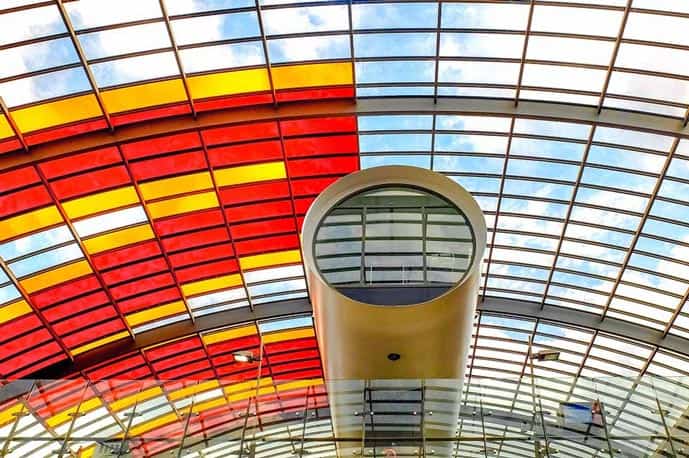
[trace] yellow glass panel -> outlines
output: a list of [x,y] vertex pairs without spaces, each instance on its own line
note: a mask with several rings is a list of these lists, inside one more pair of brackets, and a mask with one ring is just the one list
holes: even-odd
[[31,308],[26,301],[22,299],[13,303],[0,308],[0,324],[3,324],[12,320],[18,317],[31,313],[32,309]]
[[96,397],[85,400],[70,408],[65,410],[46,420],[46,424],[51,428],[72,420],[72,415],[77,412],[86,413],[91,411],[101,406],[102,404],[100,399]]
[[0,220],[0,241],[40,229],[63,222],[63,220],[58,210],[55,206],[51,206],[13,217],[2,220]]
[[257,255],[240,258],[240,265],[242,269],[246,270],[269,266],[301,262],[300,250],[290,250],[288,251],[276,252]]
[[192,412],[198,413],[217,407],[227,404],[225,397],[221,396],[211,400],[196,404],[192,407]]
[[242,284],[241,276],[238,274],[227,275],[185,284],[182,285],[182,290],[185,296],[191,296],[209,291],[213,291],[237,286]]
[[200,99],[226,95],[257,92],[270,90],[270,84],[267,69],[250,69],[244,70],[189,77],[188,80],[189,87],[193,98]]
[[257,329],[255,325],[249,325],[236,328],[229,329],[223,331],[205,335],[201,336],[206,345],[210,345],[215,343],[239,338],[257,334]]
[[151,321],[169,316],[186,312],[185,302],[179,301],[174,302],[158,306],[145,310],[127,315],[126,319],[129,325],[133,327]]
[[303,338],[311,337],[315,336],[313,328],[303,328],[305,329],[300,329],[280,332],[271,334],[263,335],[263,343],[270,343]]
[[65,282],[88,274],[92,272],[90,265],[86,260],[71,263],[27,278],[20,281],[21,284],[29,294],[57,284]]
[[[250,398],[256,394],[257,382],[256,380],[247,381],[238,383],[225,387],[225,392],[229,401],[233,402]],[[269,394],[274,392],[273,382],[271,377],[265,377],[260,380],[259,390],[259,395]]]
[[13,137],[14,133],[5,115],[0,114],[0,139],[4,139],[6,138]]
[[173,422],[178,420],[177,415],[173,412],[171,412],[155,419],[135,426],[132,426],[129,431],[129,437],[135,437],[140,435],[146,432],[159,427]]
[[186,100],[186,94],[184,90],[183,83],[179,78],[174,80],[162,81],[142,84],[134,86],[109,90],[101,92],[106,109],[111,113],[116,113],[128,111],[135,109],[180,102]]
[[23,409],[23,405],[20,403],[18,403],[4,410],[0,411],[0,427],[7,424],[12,423],[18,418],[17,416]]
[[89,94],[41,104],[13,111],[12,115],[20,131],[24,133],[78,121],[103,116],[96,98],[94,94]]
[[272,68],[272,74],[274,86],[276,90],[291,88],[326,86],[342,85],[353,84],[351,63],[347,62],[343,63],[324,63],[297,65]]
[[195,191],[208,189],[213,187],[212,179],[209,172],[202,172],[193,174],[164,179],[139,185],[141,193],[144,199],[148,200]]
[[218,186],[227,186],[255,182],[286,178],[286,171],[283,161],[272,162],[248,165],[244,166],[221,169],[214,171],[216,182]]
[[91,458],[95,456],[96,448],[96,444],[92,444],[94,445],[91,445],[86,448],[80,448],[79,453],[78,457],[81,458]]
[[160,201],[147,204],[152,218],[158,218],[205,209],[216,207],[219,205],[215,191],[203,193]]
[[91,350],[115,341],[120,340],[124,338],[130,337],[129,331],[122,331],[112,335],[92,342],[88,344],[81,346],[71,350],[72,355],[77,355]]
[[140,403],[144,401],[164,394],[161,387],[155,385],[154,387],[143,390],[135,394],[110,403],[110,407],[112,411],[117,412],[127,408],[135,404],[136,403]]
[[117,208],[136,203],[140,203],[136,191],[132,186],[125,187],[90,195],[80,198],[71,200],[64,203],[63,207],[67,215],[73,219],[93,214],[99,212]]
[[94,254],[122,246],[136,243],[144,240],[148,240],[154,238],[154,234],[149,224],[142,225],[128,228],[118,231],[105,234],[92,238],[83,241],[84,246],[89,253]]
[[169,400],[174,401],[181,399],[187,398],[195,394],[217,388],[219,387],[219,383],[216,379],[203,382],[199,383],[177,390],[169,392]]
[[276,385],[277,392],[286,391],[322,385],[324,383],[322,379],[312,379],[292,381],[285,383]]

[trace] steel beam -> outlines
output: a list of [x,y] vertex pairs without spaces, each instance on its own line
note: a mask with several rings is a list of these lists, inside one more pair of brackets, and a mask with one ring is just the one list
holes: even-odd
[[114,133],[101,131],[35,146],[27,153],[20,151],[4,155],[0,160],[0,170],[68,153],[81,151],[154,136],[231,124],[241,124],[246,122],[340,115],[449,114],[509,117],[550,120],[602,126],[623,128],[684,138],[689,138],[689,126],[684,126],[681,119],[642,113],[604,108],[599,115],[596,107],[562,103],[521,100],[515,108],[513,99],[461,98],[439,98],[435,104],[432,97],[416,98],[415,97],[359,99],[355,104],[349,100],[304,102],[287,104],[276,107],[265,106],[200,113],[196,119],[190,116],[163,119],[134,125],[118,127]]

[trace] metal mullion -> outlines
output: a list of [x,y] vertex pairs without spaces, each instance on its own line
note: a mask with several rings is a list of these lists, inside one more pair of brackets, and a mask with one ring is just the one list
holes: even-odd
[[[164,18],[160,17],[151,17],[153,18],[140,19],[119,23],[114,24],[110,24],[75,30],[75,35],[80,35],[99,32],[115,30],[134,26],[145,25],[162,22]],[[67,3],[69,1],[67,0],[59,0],[63,3]],[[79,1],[77,0],[69,0],[70,1]]]
[[613,72],[615,67],[615,62],[620,48],[621,40],[625,30],[632,3],[633,0],[627,0],[623,15],[609,64],[607,69],[606,76],[603,87],[601,91],[598,103],[597,110],[598,114],[602,111],[604,102],[611,78]]
[[529,11],[526,28],[524,32],[524,40],[522,52],[520,62],[520,67],[518,75],[517,86],[516,86],[514,103],[515,107],[519,105],[519,99],[521,91],[522,84],[524,71],[526,62],[526,58],[528,46],[529,36],[532,24],[534,11],[535,7],[535,0],[530,1]]
[[[350,50],[351,68],[352,83],[354,94],[354,101],[357,98],[356,69],[354,38],[353,13],[353,0],[349,0],[347,4],[349,30],[348,30]],[[357,120],[357,133],[359,135],[358,128],[358,119],[355,115],[355,119]],[[357,136],[357,143],[358,141],[358,135]],[[359,164],[359,170],[360,168],[360,162]]]
[[579,169],[570,200],[564,220],[562,229],[560,233],[558,244],[553,257],[553,262],[550,268],[544,291],[540,302],[541,310],[545,306],[550,286],[565,237],[565,234],[569,223],[576,199],[580,183],[581,183],[591,147],[597,126],[595,124],[591,126],[586,146],[581,160]]
[[[647,204],[628,249],[610,293],[607,301],[605,305],[601,317],[601,321],[605,318],[627,266],[630,260],[647,219],[650,213],[656,198],[661,188],[665,176],[669,168],[680,141],[679,137],[676,137],[668,153],[653,190],[651,194],[648,198]],[[682,305],[680,304],[678,308]]]
[[34,390],[37,386],[34,379],[29,390],[16,398],[19,404],[21,404],[21,408],[19,412],[14,414],[15,419],[9,432],[4,445],[0,451],[0,456],[4,457],[9,455],[10,451],[10,445],[16,435],[17,429],[22,417],[26,415],[31,415],[32,411],[28,402],[32,395]]
[[10,125],[12,131],[22,147],[26,153],[29,151],[29,147],[21,131],[12,116],[10,112],[1,95],[0,98],[0,113],[4,114],[6,119]]
[[[59,39],[69,37],[69,33],[65,32],[55,34],[32,38],[15,42],[3,44],[0,44],[0,51],[36,44]],[[50,0],[49,5],[53,5],[55,0]]]
[[100,286],[125,326],[131,337],[133,338],[134,334],[125,317],[125,315],[116,301],[100,272],[96,267],[90,254],[86,249],[83,242],[79,236],[71,220],[68,216],[61,202],[57,197],[43,171],[38,167],[36,167],[36,172],[54,204],[61,216],[71,235],[78,245],[93,274],[94,274]]
[[[433,97],[434,103],[437,103],[438,97],[439,66],[440,62],[440,48],[441,36],[442,14],[442,10],[443,4],[442,0],[437,0],[437,17],[436,32],[435,55],[434,82],[433,86],[434,90]],[[435,120],[436,116],[434,114],[433,119],[433,131],[435,131]],[[433,156],[431,153],[431,161],[433,161]],[[433,168],[431,165],[431,171]]]
[[9,76],[0,78],[0,84],[19,80],[52,73],[60,71],[72,69],[81,67],[81,65],[78,61],[77,62],[64,64],[54,67],[45,68],[22,73],[16,74]]
[[130,58],[139,57],[163,53],[173,51],[173,48],[170,46],[160,48],[155,48],[137,51],[130,52],[122,54],[111,55],[104,57],[90,59],[86,62],[90,65],[119,61]]
[[177,45],[165,4],[165,0],[159,0],[159,4],[162,14],[172,49],[177,65],[183,85],[188,104],[189,104],[193,118],[196,119],[197,113],[193,98],[188,81]]
[[110,115],[104,102],[95,78],[89,65],[86,56],[76,35],[76,33],[70,18],[64,7],[63,2],[65,0],[54,0],[64,24],[68,31],[72,43],[87,77],[92,90],[93,95],[96,97],[99,107],[108,127],[111,132],[115,130]]
[[663,333],[663,337],[667,336],[671,330],[677,318],[680,314],[682,310],[683,305],[689,300],[689,286],[686,291],[680,300],[679,304],[676,307],[664,329]]
[[[77,419],[84,413],[80,412],[86,393],[89,387],[89,383],[85,382],[79,401],[74,412],[68,415],[68,416],[72,418],[69,428],[64,437],[64,440],[60,449],[58,453],[58,458],[62,458],[68,448],[68,443]],[[67,453],[71,456],[71,450]]]
[[[238,270],[242,283],[242,287],[251,311],[253,312],[255,308],[252,302],[247,283],[245,278],[244,271],[239,262],[239,255],[236,246],[236,242],[232,234],[230,223],[226,213],[225,206],[223,205],[219,190],[219,187],[215,177],[214,168],[209,158],[208,147],[200,129],[196,130],[203,152],[205,161],[208,169],[215,194],[218,201],[224,224],[227,230],[228,236],[234,255],[237,260]],[[260,0],[254,0],[257,2]]]
[[171,20],[199,18],[200,17],[217,16],[238,13],[249,12],[255,11],[253,7],[237,7],[235,8],[225,8],[214,10],[201,11],[197,11],[190,13],[183,13],[171,15],[168,16]]
[[9,279],[13,285],[19,292],[21,294],[21,298],[28,304],[33,312],[38,318],[43,326],[60,347],[62,351],[66,354],[70,361],[75,360],[66,344],[62,340],[55,331],[50,323],[43,315],[38,307],[31,301],[29,293],[25,289],[14,274],[8,267],[7,263],[0,257],[0,273],[4,273]]
[[572,383],[565,397],[565,401],[569,401],[572,396],[577,383],[586,364],[588,358],[594,345],[594,343],[600,331],[596,329],[591,335],[590,338],[591,339],[587,346],[587,348],[582,356],[580,364],[576,373],[572,378]]
[[[121,143],[116,146],[125,167],[127,174],[136,193],[140,205],[144,211],[147,219],[146,223],[151,227],[153,233],[167,267],[172,276],[181,298],[191,321],[194,322],[195,318],[188,303],[188,299],[184,293],[176,273],[173,267],[166,249],[165,249],[160,236],[153,225],[154,218],[152,216],[141,191],[139,183],[134,178],[129,160],[122,150]],[[158,273],[154,273],[153,275],[158,275]]]
[[254,0],[257,17],[265,62],[266,69],[268,76],[269,84],[274,107],[277,107],[278,103],[277,96],[272,71],[272,66],[269,53],[267,36],[265,30],[263,22],[262,11],[260,0]]
[[[246,36],[248,37],[236,38],[231,38],[195,43],[189,43],[178,45],[178,50],[183,50],[201,48],[210,47],[219,45],[236,44],[246,43],[260,41],[262,37],[258,36]],[[206,73],[211,73],[218,70],[206,70],[208,71],[195,72],[191,72],[188,74],[192,75]],[[254,67],[262,68],[262,65],[255,65]],[[231,68],[244,68],[242,67],[228,67]],[[244,66],[248,68],[253,66]]]

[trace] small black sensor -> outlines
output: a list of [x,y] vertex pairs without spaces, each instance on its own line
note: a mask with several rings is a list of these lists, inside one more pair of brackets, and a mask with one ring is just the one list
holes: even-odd
[[396,353],[391,353],[387,355],[387,358],[391,361],[396,361],[400,359],[400,354]]

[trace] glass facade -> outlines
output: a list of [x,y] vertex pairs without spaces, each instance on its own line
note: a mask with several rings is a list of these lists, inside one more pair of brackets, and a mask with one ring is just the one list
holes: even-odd
[[[375,294],[375,288],[411,288],[410,293],[398,296],[393,299],[395,305],[411,304],[433,299],[463,280],[473,259],[475,243],[472,230],[461,210],[444,198],[419,188],[400,186],[387,186],[367,190],[348,197],[333,207],[321,221],[317,230],[313,249],[317,265],[323,277],[343,294],[367,303],[378,304],[385,295]],[[417,296],[411,291],[425,288],[426,293]]]

